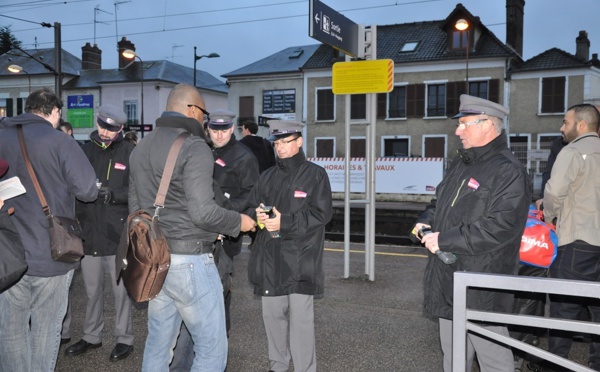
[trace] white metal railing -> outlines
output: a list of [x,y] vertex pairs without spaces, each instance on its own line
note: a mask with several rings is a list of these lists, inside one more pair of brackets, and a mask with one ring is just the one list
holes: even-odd
[[455,272],[454,277],[453,336],[453,353],[452,372],[466,371],[466,339],[468,331],[482,335],[501,343],[570,369],[576,372],[586,372],[594,370],[521,341],[497,333],[484,328],[472,321],[477,321],[489,323],[508,324],[547,329],[552,329],[585,333],[600,335],[600,323],[561,319],[538,316],[470,310],[466,308],[467,288],[499,289],[504,290],[554,294],[592,298],[596,299],[600,298],[600,284],[594,282],[520,276],[500,275],[464,272]]

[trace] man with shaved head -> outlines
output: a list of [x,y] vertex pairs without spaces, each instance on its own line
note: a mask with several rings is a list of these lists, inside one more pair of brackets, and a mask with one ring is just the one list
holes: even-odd
[[148,308],[148,335],[146,341],[142,367],[142,371],[167,371],[182,321],[190,331],[194,344],[195,357],[192,370],[221,371],[225,369],[227,357],[227,343],[222,284],[213,258],[213,244],[219,233],[236,237],[242,231],[248,231],[254,228],[256,222],[248,216],[221,208],[215,203],[213,189],[213,177],[214,159],[210,148],[206,145],[202,124],[208,117],[204,101],[197,89],[187,84],[178,84],[172,89],[167,101],[166,110],[156,122],[156,129],[142,140],[132,152],[130,159],[129,212],[143,209],[151,213],[155,210],[154,203],[169,151],[175,139],[180,133],[188,132],[192,135],[185,140],[177,159],[163,209],[160,212],[159,225],[168,240],[171,253],[171,264],[161,291],[158,296],[150,301]]

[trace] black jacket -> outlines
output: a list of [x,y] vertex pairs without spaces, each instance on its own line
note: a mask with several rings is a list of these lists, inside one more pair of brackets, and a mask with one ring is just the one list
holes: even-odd
[[[218,204],[227,209],[241,212],[245,209],[249,195],[254,185],[258,180],[259,176],[258,164],[256,158],[248,148],[238,142],[233,135],[229,142],[221,148],[213,148],[214,164],[214,178],[217,186],[214,194],[220,193],[225,197],[221,198],[217,197]],[[241,234],[236,236],[226,236],[223,242],[223,248],[230,257],[237,255],[241,250],[242,241]]]
[[[417,221],[431,225],[434,232],[439,232],[438,243],[441,250],[453,252],[458,258],[455,264],[446,265],[434,255],[430,256],[425,273],[425,310],[434,316],[452,319],[453,291],[453,272],[461,271],[516,275],[519,261],[519,249],[531,199],[531,190],[527,175],[523,167],[507,146],[506,135],[503,131],[496,139],[482,147],[460,150],[436,191],[436,197]],[[468,294],[467,307],[475,309],[505,311],[510,312],[512,308],[512,296],[504,293],[471,289]]]
[[275,156],[273,147],[270,142],[263,138],[259,136],[251,135],[247,135],[240,140],[241,143],[246,146],[250,149],[257,159],[259,167],[259,172],[262,174],[266,170],[276,164]]
[[123,136],[120,132],[108,147],[103,148],[97,130],[90,135],[91,141],[83,145],[82,149],[95,170],[97,180],[102,183],[102,187],[110,188],[111,197],[109,203],[104,204],[104,198],[88,203],[78,202],[76,207],[77,215],[82,227],[84,242],[84,250],[86,255],[99,256],[115,255],[124,223],[128,215],[129,156],[135,146],[123,140]]
[[14,223],[22,239],[26,252],[26,257],[29,268],[26,274],[31,276],[48,277],[62,275],[79,265],[54,261],[50,256],[49,229],[48,222],[42,211],[42,206],[26,168],[25,162],[21,152],[16,128],[17,124],[23,124],[23,131],[29,157],[47,202],[54,215],[75,218],[75,200],[92,201],[96,199],[98,191],[95,182],[95,173],[77,142],[70,136],[54,128],[50,122],[35,114],[27,113],[1,121],[3,126],[0,130],[0,158],[4,159],[11,165],[3,180],[17,175],[27,190],[26,194],[7,200],[4,208],[15,207]]
[[250,194],[246,213],[255,217],[255,209],[261,202],[265,205],[274,206],[281,212],[280,238],[272,238],[270,232],[264,229],[258,231],[252,247],[251,257],[248,266],[249,281],[254,285],[254,294],[262,296],[278,296],[292,294],[304,294],[322,298],[324,291],[324,274],[322,264],[324,244],[325,225],[329,222],[332,216],[332,199],[330,183],[326,171],[321,167],[306,160],[301,150],[297,155],[286,159],[279,159],[277,165],[264,172]]
[[[239,213],[227,210],[215,204],[213,188],[213,174],[214,160],[210,149],[204,140],[202,127],[196,120],[174,113],[165,113],[156,121],[156,129],[139,142],[132,152],[130,159],[129,212],[133,212],[141,208],[153,214],[155,209],[153,206],[165,165],[168,152],[177,136],[184,131],[194,134],[185,141],[177,159],[165,202],[165,208],[160,211],[159,225],[168,240],[214,242],[219,233],[236,236],[240,233],[241,219]],[[183,251],[171,246],[171,254],[190,254],[195,252]]]

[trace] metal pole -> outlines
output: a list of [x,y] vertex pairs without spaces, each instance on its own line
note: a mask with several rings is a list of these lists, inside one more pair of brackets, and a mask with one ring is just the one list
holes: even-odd
[[56,68],[55,79],[55,93],[62,101],[62,57],[61,34],[61,23],[55,21],[54,25],[55,57],[55,64]]
[[196,64],[198,57],[197,59],[197,54],[196,52],[197,48],[198,47],[194,46],[194,63],[193,80],[193,86],[196,87]]
[[144,74],[143,70],[144,68],[142,59],[138,56],[136,54],[136,57],[140,60],[141,78],[141,124],[143,128],[144,123]]
[[470,45],[469,28],[468,28],[464,31],[468,34],[466,34],[467,38],[466,55],[466,93],[468,96],[469,92],[469,53]]
[[[344,128],[345,134],[345,175],[344,208],[344,278],[349,278],[350,266],[350,230],[351,206],[350,202],[351,174],[350,168],[351,150],[351,132],[350,128],[351,96],[347,94],[345,97],[345,114],[344,112],[345,122]],[[350,60],[349,56],[345,56],[346,63]]]

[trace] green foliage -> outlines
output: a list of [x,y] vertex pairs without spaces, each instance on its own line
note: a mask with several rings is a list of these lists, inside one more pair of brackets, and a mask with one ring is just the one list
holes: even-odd
[[0,28],[0,55],[4,54],[12,49],[13,45],[19,47],[21,46],[21,42],[11,33],[10,26],[4,26]]

